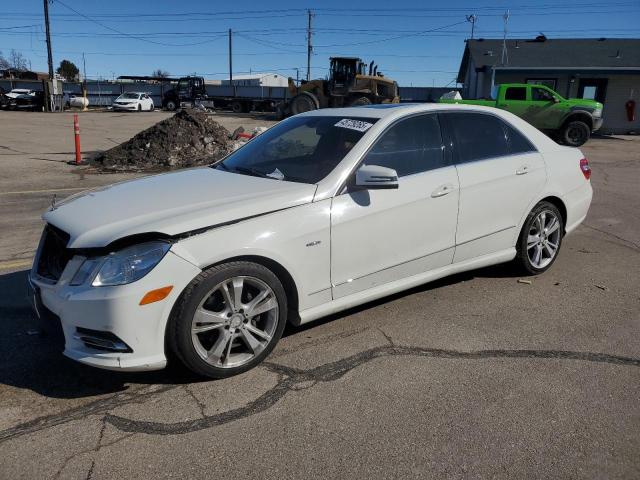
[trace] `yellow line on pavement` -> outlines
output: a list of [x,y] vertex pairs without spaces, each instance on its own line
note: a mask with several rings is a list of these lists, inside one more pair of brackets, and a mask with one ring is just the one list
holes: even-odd
[[32,265],[33,259],[25,259],[27,260],[8,261],[4,262],[0,262],[0,270],[5,270],[30,266]]
[[93,187],[75,187],[71,188],[48,189],[40,190],[34,190],[20,191],[0,192],[0,195],[23,194],[45,193],[54,192],[71,191],[75,191],[86,190]]

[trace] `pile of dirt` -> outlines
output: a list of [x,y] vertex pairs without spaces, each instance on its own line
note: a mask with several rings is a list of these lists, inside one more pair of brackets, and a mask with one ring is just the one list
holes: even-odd
[[98,155],[91,163],[99,169],[107,171],[152,171],[181,168],[210,164],[232,151],[232,145],[229,132],[204,112],[185,109],[139,133],[128,141]]

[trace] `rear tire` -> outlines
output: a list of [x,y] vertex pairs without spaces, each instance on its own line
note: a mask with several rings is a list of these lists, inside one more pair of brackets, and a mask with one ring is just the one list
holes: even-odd
[[231,105],[231,109],[233,112],[234,113],[238,114],[243,112],[244,110],[242,102],[238,101],[234,101]]
[[372,103],[371,99],[367,97],[363,96],[354,99],[350,104],[350,106],[354,106],[354,107],[358,106],[362,106],[371,105]]
[[564,219],[556,206],[544,200],[535,206],[526,218],[516,245],[517,254],[514,261],[519,270],[528,275],[536,275],[544,272],[550,268],[557,258],[560,250],[564,233]]
[[571,121],[566,124],[561,134],[562,141],[567,145],[573,147],[578,147],[584,144],[590,138],[591,130],[589,126],[585,122],[579,121]]
[[219,265],[204,271],[189,284],[174,307],[167,330],[167,342],[172,352],[187,368],[199,375],[214,378],[226,378],[247,371],[262,362],[271,352],[282,335],[287,319],[287,296],[282,284],[275,274],[265,267],[251,262],[239,261]]
[[165,104],[165,108],[169,111],[175,111],[177,108],[177,103],[173,100],[168,100]]

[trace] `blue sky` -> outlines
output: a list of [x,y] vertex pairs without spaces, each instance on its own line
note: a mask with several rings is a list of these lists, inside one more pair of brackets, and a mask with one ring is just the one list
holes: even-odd
[[[310,2],[287,0],[227,2],[196,0],[142,0],[132,1],[54,0],[50,5],[54,68],[65,58],[82,68],[82,53],[85,52],[87,76],[110,78],[120,75],[148,75],[158,67],[175,76],[197,73],[209,78],[228,77],[227,30],[233,29],[233,67],[236,74],[252,71],[273,71],[295,78],[297,66],[301,77],[306,76],[306,43],[307,9],[313,10],[313,34],[312,78],[325,76],[329,57],[341,55],[358,56],[367,61],[375,60],[381,71],[406,86],[443,86],[453,83],[466,40],[472,29],[465,16],[477,14],[475,37],[502,38],[503,14],[509,9],[508,38],[531,38],[543,31],[549,38],[640,37],[640,0],[504,1],[489,0],[434,2],[425,1],[333,0]],[[5,56],[14,48],[30,60],[33,70],[47,71],[42,0],[24,0],[19,3],[6,3],[0,16],[0,49]]]

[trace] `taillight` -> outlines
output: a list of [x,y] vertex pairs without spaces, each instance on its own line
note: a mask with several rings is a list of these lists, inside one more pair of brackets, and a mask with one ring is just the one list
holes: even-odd
[[581,159],[579,164],[582,172],[585,178],[585,179],[589,180],[591,176],[591,166],[590,168],[587,158],[582,158],[584,159]]

